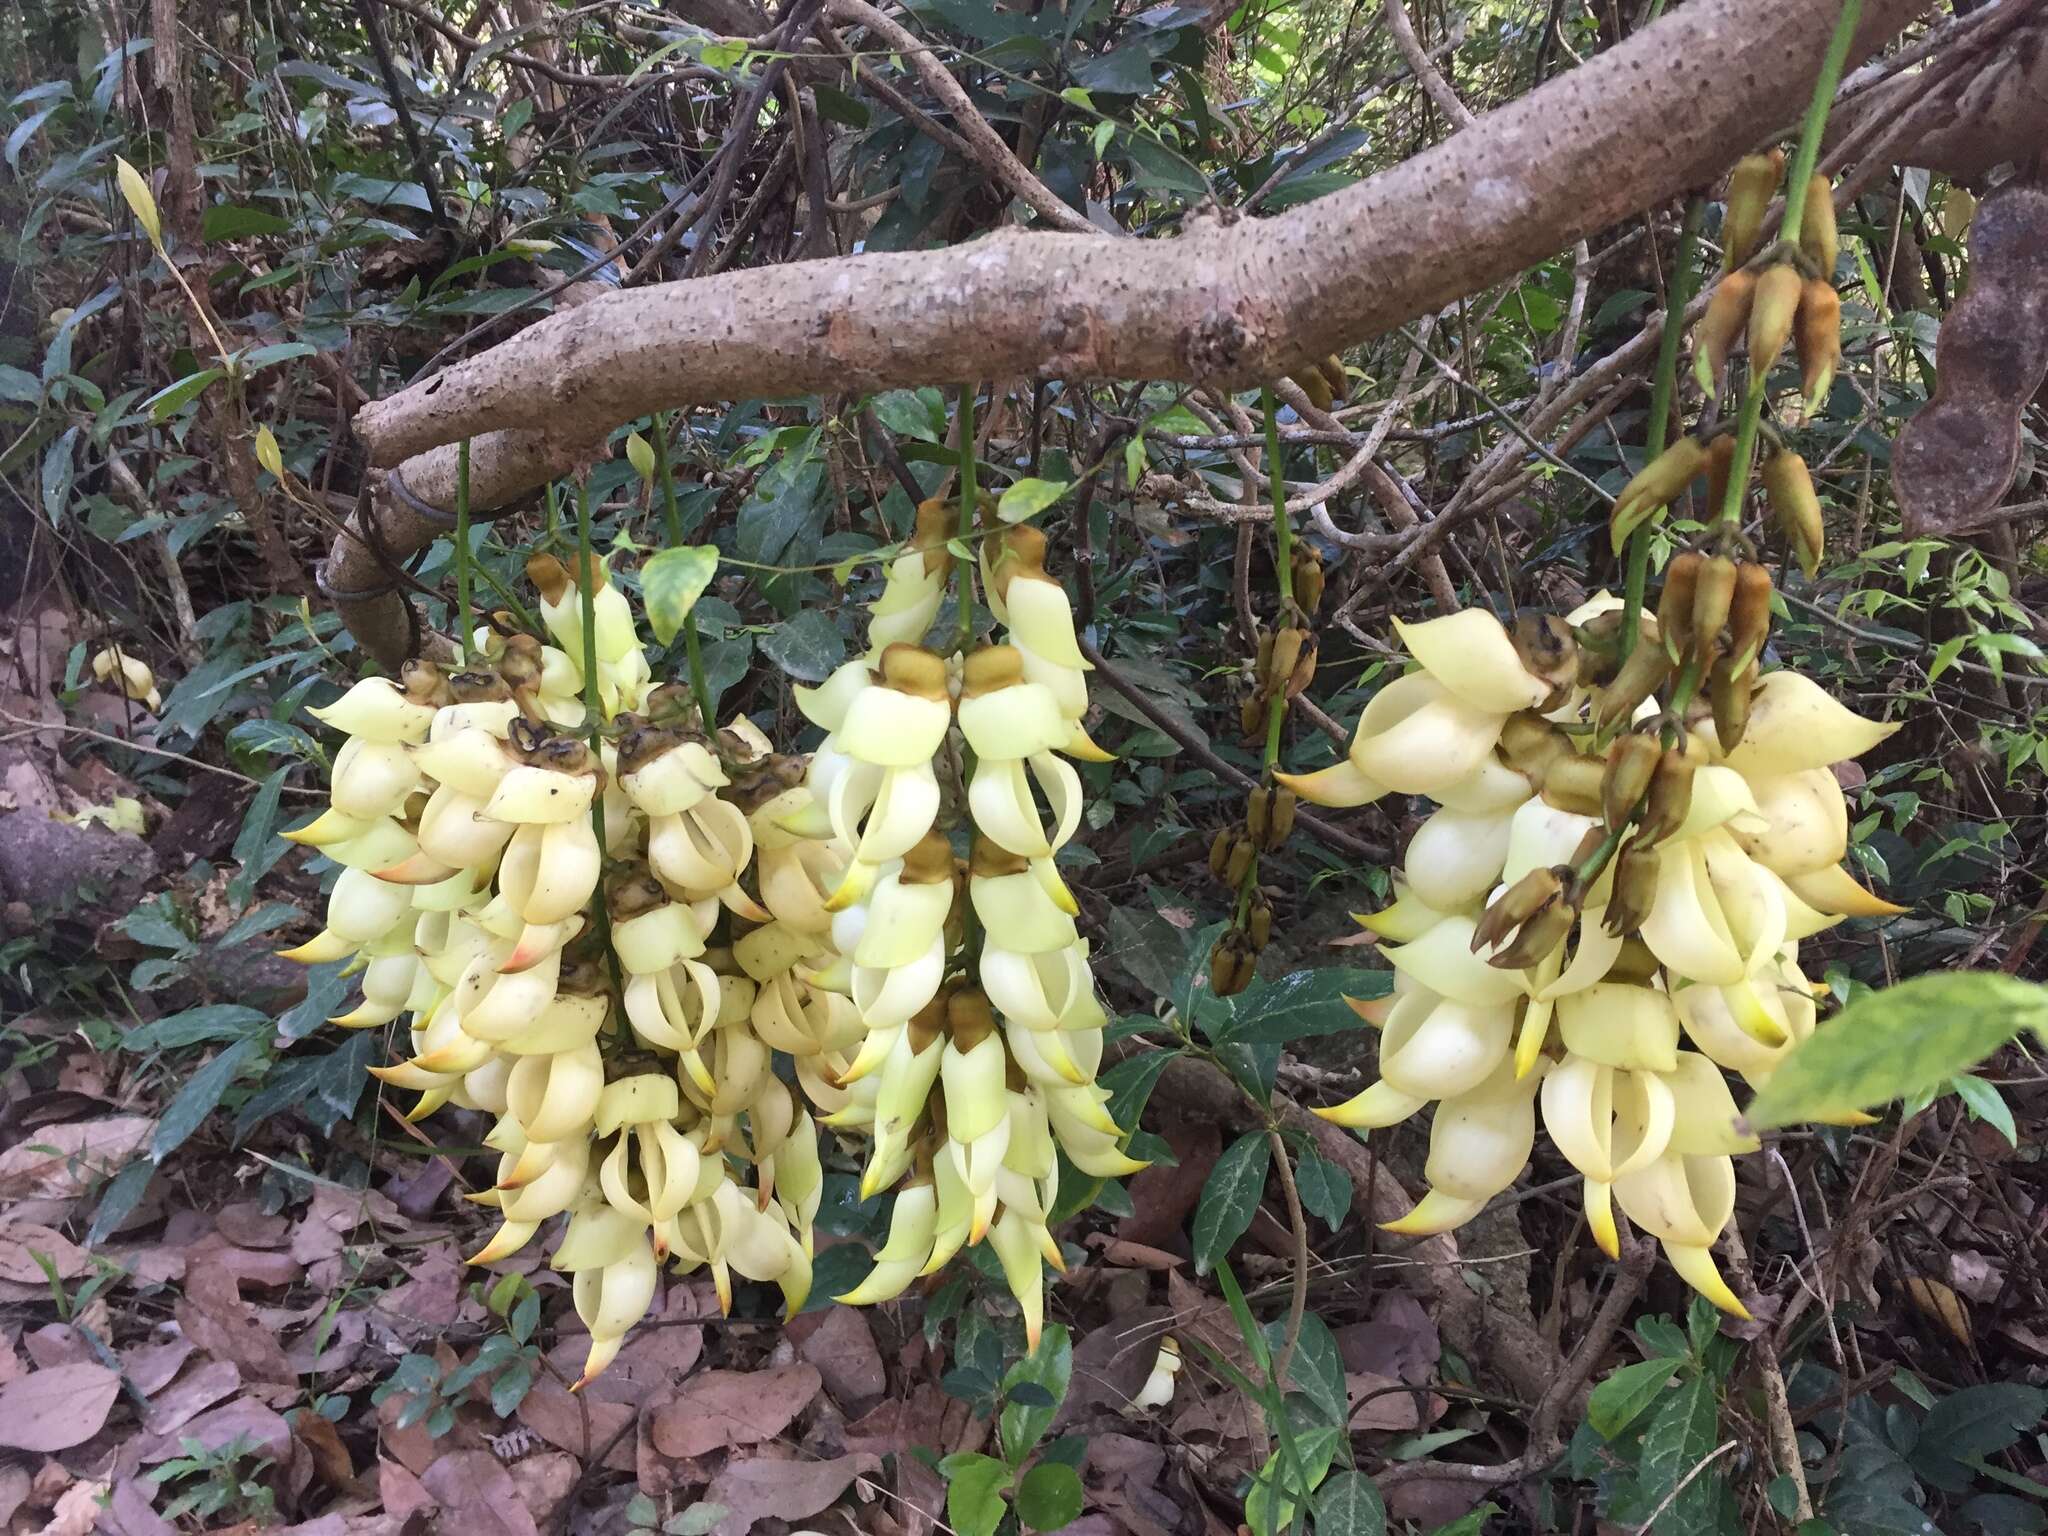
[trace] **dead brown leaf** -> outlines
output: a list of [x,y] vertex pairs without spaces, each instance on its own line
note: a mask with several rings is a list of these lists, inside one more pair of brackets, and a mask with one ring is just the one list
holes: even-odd
[[118,1115],[34,1129],[0,1154],[0,1200],[63,1199],[87,1193],[98,1181],[120,1169],[144,1144],[156,1126],[153,1116]]
[[290,1218],[281,1213],[265,1213],[255,1201],[240,1201],[227,1204],[214,1213],[216,1229],[225,1242],[238,1247],[252,1249],[270,1249],[282,1247],[289,1239],[293,1224]]
[[58,1366],[96,1360],[96,1356],[87,1341],[78,1331],[66,1324],[50,1324],[23,1335],[21,1343],[38,1369],[52,1369]]
[[386,1514],[403,1522],[417,1511],[433,1506],[433,1498],[415,1474],[399,1463],[389,1460],[380,1460],[378,1470],[378,1490]]
[[748,1536],[758,1521],[771,1517],[787,1520],[803,1519],[818,1514],[835,1502],[861,1474],[879,1468],[879,1459],[863,1452],[823,1461],[794,1461],[757,1457],[732,1462],[710,1483],[702,1502],[723,1507],[727,1512],[711,1536]]
[[544,1527],[553,1523],[563,1502],[576,1487],[581,1463],[568,1453],[556,1451],[529,1455],[512,1464],[509,1470],[522,1501],[537,1524]]
[[1088,1409],[1099,1406],[1119,1411],[1129,1404],[1148,1378],[1159,1351],[1159,1339],[1175,1324],[1173,1311],[1163,1307],[1145,1307],[1122,1313],[1086,1334],[1074,1348],[1070,1389],[1056,1416],[1055,1425],[1062,1428],[1078,1420]]
[[[797,1321],[809,1325],[797,1338],[798,1356],[817,1369],[827,1391],[843,1410],[851,1414],[861,1413],[887,1390],[887,1378],[882,1359],[866,1319],[857,1308],[838,1305]],[[791,1331],[795,1335],[798,1325],[792,1322]]]
[[1340,1356],[1347,1371],[1391,1377],[1417,1385],[1430,1379],[1442,1351],[1437,1327],[1418,1301],[1406,1292],[1390,1291],[1383,1296],[1369,1321],[1346,1325],[1334,1331]]
[[435,1460],[420,1478],[421,1484],[441,1508],[441,1529],[469,1536],[539,1536],[535,1518],[520,1498],[512,1476],[490,1451],[468,1450],[448,1453]]
[[1422,1429],[1435,1422],[1447,1408],[1446,1400],[1424,1388],[1413,1386],[1398,1379],[1373,1373],[1346,1373],[1347,1392],[1353,1409],[1349,1422],[1351,1430],[1412,1431]]
[[201,1263],[188,1272],[186,1293],[174,1310],[182,1330],[198,1346],[219,1359],[232,1361],[250,1381],[293,1383],[296,1379],[280,1341],[240,1297],[234,1276],[214,1266]]
[[687,1381],[674,1399],[654,1409],[649,1432],[655,1446],[664,1455],[681,1459],[696,1457],[725,1446],[745,1446],[775,1439],[814,1400],[823,1384],[819,1371],[807,1364],[796,1364],[757,1371],[709,1371]]
[[102,1512],[102,1499],[108,1492],[108,1483],[81,1480],[71,1484],[56,1500],[51,1519],[37,1532],[35,1536],[85,1536],[94,1529]]
[[[632,1405],[583,1396],[572,1394],[559,1382],[548,1376],[537,1381],[516,1410],[518,1421],[553,1446],[580,1457],[593,1456],[637,1416]],[[606,1457],[606,1465],[621,1471],[634,1470],[631,1438],[621,1440]],[[586,1409],[588,1414],[589,1445],[584,1443]]]
[[51,1452],[67,1449],[91,1439],[104,1425],[119,1394],[119,1374],[103,1366],[90,1362],[65,1365],[28,1374],[0,1387],[0,1445],[28,1451]]
[[[1209,1297],[1179,1271],[1167,1272],[1168,1300],[1173,1312],[1171,1332],[1201,1342],[1243,1372],[1253,1374],[1255,1370],[1249,1350],[1225,1302],[1219,1297]],[[1199,1364],[1199,1351],[1194,1351],[1190,1364]],[[1192,1353],[1184,1350],[1184,1359]]]
[[141,1464],[152,1465],[183,1453],[185,1440],[195,1440],[207,1450],[216,1450],[243,1437],[259,1453],[281,1461],[291,1452],[291,1430],[281,1415],[253,1397],[245,1397],[196,1415],[172,1432],[138,1442],[134,1448]]
[[317,1412],[307,1410],[297,1413],[292,1423],[293,1435],[310,1457],[315,1477],[328,1487],[339,1490],[354,1482],[355,1472],[352,1459],[333,1422]]
[[84,1275],[92,1268],[90,1257],[60,1233],[49,1227],[27,1223],[0,1223],[0,1279],[31,1285],[47,1285],[47,1274],[38,1258],[52,1266],[60,1278],[71,1279]]
[[120,1352],[123,1372],[138,1391],[146,1397],[151,1396],[170,1383],[187,1360],[194,1352],[194,1346],[189,1340],[178,1338],[161,1342],[134,1346]]
[[230,1361],[208,1359],[187,1371],[159,1394],[153,1396],[142,1426],[147,1433],[158,1436],[169,1435],[201,1412],[231,1396],[241,1385],[241,1373]]
[[114,1484],[105,1509],[94,1527],[101,1536],[175,1536],[176,1528],[153,1508],[149,1491],[139,1479],[124,1476]]

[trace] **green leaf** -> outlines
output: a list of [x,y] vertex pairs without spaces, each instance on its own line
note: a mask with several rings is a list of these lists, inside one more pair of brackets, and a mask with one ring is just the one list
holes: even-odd
[[1917,977],[1859,998],[1787,1054],[1745,1113],[1749,1125],[1757,1131],[1866,1109],[1940,1085],[1985,1058],[2025,1027],[2048,1032],[2048,987],[1989,972],[1951,972]]
[[1974,1119],[1990,1124],[2003,1135],[2011,1146],[2017,1148],[2016,1126],[2011,1110],[1994,1084],[1973,1074],[1965,1073],[1951,1079],[1951,1085]]
[[1334,1231],[1341,1230],[1349,1215],[1353,1191],[1352,1179],[1345,1169],[1309,1148],[1303,1151],[1295,1170],[1297,1190],[1305,1211],[1319,1218]]
[[1260,1202],[1270,1166],[1270,1148],[1265,1131],[1247,1132],[1224,1151],[1217,1161],[1204,1188],[1193,1223],[1193,1249],[1198,1273],[1208,1273],[1249,1227]]
[[136,1054],[216,1042],[236,1040],[251,1033],[252,1028],[269,1026],[270,1016],[262,1010],[238,1004],[210,1004],[184,1010],[129,1031],[121,1040],[122,1048]]
[[[1663,1400],[1644,1435],[1640,1466],[1639,1495],[1653,1510],[1674,1492],[1715,1448],[1718,1428],[1718,1406],[1712,1386],[1705,1377],[1694,1375]],[[1719,1536],[1714,1508],[1726,1494],[1725,1485],[1709,1471],[1687,1482],[1656,1519],[1657,1536]]]
[[1050,1426],[1068,1390],[1072,1372],[1071,1336],[1063,1325],[1052,1324],[1043,1331],[1037,1349],[1011,1367],[1002,1384],[1006,1394],[1015,1394],[1026,1385],[1040,1389],[1041,1402],[1035,1406],[1013,1399],[1005,1403],[999,1422],[1003,1454],[1012,1467],[1020,1466]]
[[1391,987],[1392,972],[1343,967],[1324,967],[1293,972],[1273,981],[1258,979],[1233,1001],[1229,1021],[1213,1032],[1213,1038],[1252,1044],[1286,1044],[1305,1037],[1353,1032],[1362,1029],[1362,1021],[1343,999],[1348,996],[1368,1000],[1385,995]]
[[1083,1487],[1078,1473],[1073,1467],[1055,1462],[1045,1462],[1033,1467],[1024,1477],[1017,1488],[1016,1507],[1019,1520],[1028,1528],[1041,1531],[1057,1531],[1081,1517],[1084,1499]]
[[144,403],[154,421],[161,423],[215,382],[225,376],[224,368],[213,366],[183,377],[148,398]]
[[818,608],[806,608],[778,625],[758,641],[758,649],[790,677],[805,683],[820,683],[845,660],[845,643],[842,634],[827,612]]
[[1486,1521],[1490,1518],[1503,1513],[1501,1507],[1489,1500],[1456,1519],[1437,1527],[1429,1536],[1480,1536]]
[[260,1038],[249,1037],[225,1048],[186,1081],[161,1117],[150,1146],[151,1160],[158,1165],[184,1143],[221,1101],[228,1087],[246,1064],[260,1051],[264,1043]]
[[523,1360],[508,1367],[493,1379],[489,1393],[490,1402],[493,1412],[501,1418],[509,1417],[518,1407],[533,1386],[534,1368]]
[[85,1241],[88,1248],[96,1247],[112,1235],[139,1203],[156,1168],[154,1161],[143,1159],[130,1164],[112,1179],[102,1191]]
[[1386,1513],[1383,1500],[1374,1482],[1362,1472],[1346,1470],[1331,1476],[1317,1489],[1311,1503],[1316,1536],[1383,1536],[1386,1529]]
[[269,236],[283,233],[290,228],[287,220],[270,211],[249,207],[223,204],[209,207],[202,216],[201,239],[208,243],[239,238]]
[[705,1536],[727,1517],[729,1511],[726,1506],[714,1503],[697,1503],[679,1512],[663,1524],[664,1536]]
[[997,513],[1000,520],[1011,524],[1023,522],[1055,504],[1070,488],[1070,482],[1027,477],[1015,482],[1003,492],[998,502]]
[[34,375],[20,368],[9,365],[0,365],[0,401],[34,405],[39,403],[42,397],[42,386]]
[[[1342,1428],[1348,1421],[1349,1401],[1344,1368],[1336,1342],[1327,1325],[1315,1312],[1305,1312],[1285,1388],[1305,1395],[1330,1426]],[[1284,1316],[1271,1320],[1262,1331],[1276,1360],[1285,1339],[1287,1323]]]
[[877,420],[892,433],[934,443],[939,441],[942,422],[936,423],[931,408],[918,392],[897,389],[873,397],[872,408]]
[[2016,1383],[1994,1383],[1967,1387],[1939,1401],[1922,1421],[1909,1458],[1924,1478],[1946,1488],[1967,1487],[1967,1475],[1957,1478],[1957,1464],[1970,1457],[1986,1457],[2010,1446],[2048,1415],[2048,1392]]
[[1245,1521],[1255,1536],[1275,1536],[1292,1521],[1297,1503],[1305,1501],[1324,1478],[1345,1435],[1341,1429],[1320,1427],[1296,1435],[1291,1449],[1285,1444],[1275,1450],[1259,1473],[1245,1501]]
[[670,644],[682,628],[683,622],[716,573],[719,557],[716,549],[706,545],[662,549],[643,565],[640,574],[644,606],[656,638],[662,645]]
[[980,1453],[958,1452],[943,1458],[937,1468],[947,1480],[947,1518],[958,1536],[993,1536],[1006,1510],[1003,1492],[1011,1482],[1011,1470],[1000,1460]]
[[1588,1399],[1587,1421],[1602,1437],[1611,1440],[1628,1428],[1664,1391],[1673,1374],[1688,1363],[1683,1357],[1661,1357],[1616,1369],[1595,1386]]
[[1127,1131],[1135,1130],[1141,1113],[1159,1077],[1180,1053],[1177,1048],[1138,1051],[1099,1075],[1098,1084],[1112,1092],[1105,1108],[1117,1125]]
[[251,375],[275,364],[315,354],[320,350],[310,343],[301,341],[276,343],[255,348],[239,357],[239,365],[244,375]]

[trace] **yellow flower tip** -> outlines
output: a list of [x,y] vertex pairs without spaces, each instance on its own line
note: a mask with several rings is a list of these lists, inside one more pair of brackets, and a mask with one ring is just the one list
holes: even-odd
[[372,871],[374,878],[389,883],[407,885],[432,885],[447,879],[457,872],[454,867],[442,863],[421,851],[391,866]]
[[682,1053],[680,1060],[692,1082],[705,1095],[714,1095],[717,1090],[716,1082],[697,1050],[692,1049]]
[[1092,763],[1106,763],[1116,761],[1116,754],[1105,749],[1093,741],[1084,727],[1077,722],[1073,727],[1068,742],[1061,750],[1067,756],[1076,760]]
[[340,959],[352,953],[357,946],[326,929],[310,940],[294,948],[275,951],[276,957],[295,963],[310,965],[326,963]]
[[1056,1241],[1051,1239],[1048,1233],[1048,1239],[1041,1246],[1041,1253],[1048,1264],[1056,1273],[1066,1274],[1067,1265]]
[[1816,1113],[1810,1117],[1817,1123],[1843,1128],[1862,1128],[1879,1123],[1879,1117],[1857,1110],[1842,1110],[1826,1113]]
[[451,1096],[449,1090],[438,1090],[433,1092],[423,1093],[415,1107],[403,1117],[408,1124],[417,1124],[422,1122],[446,1103]]
[[721,1317],[726,1317],[730,1314],[732,1298],[732,1287],[729,1273],[722,1263],[714,1270],[714,1285],[720,1308]]
[[1664,1251],[1675,1272],[1693,1289],[1721,1310],[1743,1320],[1753,1320],[1750,1313],[1716,1268],[1709,1250],[1705,1247],[1665,1243]]
[[1370,779],[1347,758],[1316,772],[1301,775],[1281,773],[1274,774],[1276,782],[1314,805],[1336,809],[1356,808],[1383,798],[1388,790]]
[[1396,1000],[1390,992],[1387,996],[1375,999],[1358,999],[1345,994],[1343,1000],[1359,1018],[1375,1028],[1383,1028]]
[[329,1025],[351,1029],[377,1026],[390,1020],[379,1010],[366,1003],[344,1014],[329,1017],[326,1021]]

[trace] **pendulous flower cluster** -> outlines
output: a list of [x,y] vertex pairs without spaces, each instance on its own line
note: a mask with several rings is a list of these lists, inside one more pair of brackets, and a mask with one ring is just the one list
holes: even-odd
[[923,646],[953,571],[944,506],[930,503],[870,610],[870,652],[797,698],[827,738],[808,758],[780,754],[745,718],[707,732],[683,686],[655,683],[627,598],[595,563],[585,587],[552,556],[529,561],[546,637],[519,632],[508,613],[476,632],[462,671],[413,660],[397,682],[369,678],[314,715],[347,737],[332,766],[329,809],[290,836],[340,864],[319,936],[286,954],[307,963],[348,960],[363,996],[336,1024],[370,1028],[404,1020],[411,1055],[374,1073],[419,1097],[413,1119],[450,1104],[491,1114],[497,1177],[477,1199],[502,1219],[474,1263],[509,1257],[556,1217],[567,1217],[552,1257],[592,1338],[583,1381],[605,1368],[654,1299],[662,1269],[707,1270],[728,1307],[732,1275],[779,1284],[793,1313],[808,1296],[823,1175],[818,1127],[866,1140],[863,1195],[897,1190],[888,1238],[870,1275],[842,1301],[883,1301],[986,1238],[1037,1343],[1044,1265],[1063,1263],[1047,1224],[1058,1186],[1058,1151],[1091,1176],[1135,1172],[1096,1080],[1106,1021],[1055,855],[1080,823],[1083,790],[1068,757],[1104,760],[1085,730],[1086,672],[1066,594],[1044,569],[1044,536],[1020,527],[990,540],[981,567],[1003,640],[950,657]]
[[1860,755],[1896,729],[1859,718],[1796,670],[1758,674],[1771,583],[1761,567],[1688,552],[1674,561],[1661,607],[1625,658],[1619,646],[1620,600],[1602,595],[1568,616],[1521,619],[1512,632],[1479,609],[1396,628],[1416,666],[1371,699],[1342,762],[1283,782],[1317,805],[1358,806],[1391,794],[1424,795],[1439,807],[1413,834],[1392,906],[1362,918],[1396,971],[1386,1004],[1357,1006],[1381,1027],[1378,1080],[1350,1101],[1319,1112],[1348,1127],[1389,1127],[1435,1101],[1423,1199],[1391,1229],[1429,1235],[1462,1225],[1515,1180],[1531,1155],[1538,1111],[1554,1145],[1583,1177],[1587,1224],[1605,1253],[1619,1253],[1614,1206],[1656,1239],[1681,1277],[1724,1310],[1743,1311],[1709,1253],[1734,1211],[1733,1156],[1752,1149],[1724,1071],[1758,1087],[1815,1023],[1815,988],[1798,967],[1799,942],[1844,918],[1896,912],[1845,872],[1847,807],[1830,765]]

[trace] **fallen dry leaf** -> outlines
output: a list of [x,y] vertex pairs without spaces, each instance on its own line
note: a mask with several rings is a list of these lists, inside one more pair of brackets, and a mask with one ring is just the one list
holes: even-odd
[[281,1213],[265,1213],[255,1201],[239,1201],[227,1204],[214,1213],[216,1229],[225,1242],[241,1248],[268,1249],[282,1247],[289,1239],[293,1224],[290,1218]]
[[649,1436],[661,1454],[680,1459],[694,1458],[725,1446],[745,1446],[775,1439],[817,1395],[823,1382],[818,1371],[806,1363],[755,1371],[709,1371],[687,1381],[674,1399],[654,1409]]
[[433,1498],[416,1475],[401,1464],[390,1460],[380,1460],[378,1470],[378,1491],[386,1514],[403,1521],[419,1510],[431,1507]]
[[86,1121],[39,1127],[0,1154],[0,1200],[61,1199],[85,1194],[105,1177],[117,1172],[142,1147],[157,1125],[153,1116],[119,1115]]
[[531,1512],[520,1499],[512,1476],[490,1451],[463,1450],[442,1455],[421,1475],[420,1483],[441,1508],[440,1529],[468,1536],[538,1536],[538,1528]]
[[0,1225],[0,1279],[31,1285],[47,1285],[47,1274],[38,1259],[44,1260],[64,1279],[78,1278],[91,1270],[91,1259],[84,1251],[52,1228],[34,1224],[9,1222]]
[[311,1459],[315,1476],[328,1487],[339,1490],[348,1486],[355,1477],[353,1461],[333,1422],[317,1412],[306,1410],[296,1414],[292,1422],[293,1436],[305,1449]]
[[253,1398],[245,1397],[195,1416],[173,1432],[138,1442],[133,1448],[141,1463],[148,1466],[184,1453],[184,1441],[194,1440],[208,1450],[216,1450],[244,1436],[258,1453],[282,1460],[291,1450],[291,1430],[280,1414]]
[[[516,1409],[517,1420],[552,1446],[580,1457],[591,1456],[608,1444],[636,1415],[634,1406],[582,1395],[581,1399],[552,1377],[544,1377],[536,1382]],[[622,1471],[633,1471],[632,1441],[622,1437],[606,1456],[606,1465]],[[589,1445],[584,1443],[586,1409],[588,1414]]]
[[65,1490],[56,1500],[51,1519],[36,1532],[36,1536],[85,1536],[94,1529],[102,1512],[102,1499],[108,1492],[107,1482],[77,1481]]
[[1354,1407],[1348,1425],[1353,1430],[1414,1431],[1435,1422],[1447,1408],[1446,1400],[1432,1392],[1391,1377],[1372,1373],[1346,1373],[1348,1399]]
[[247,1380],[292,1383],[297,1379],[277,1337],[241,1298],[233,1276],[213,1265],[195,1265],[188,1274],[186,1293],[174,1310],[180,1326],[194,1343],[217,1358],[232,1361]]
[[528,1455],[513,1463],[509,1469],[520,1499],[537,1524],[544,1527],[551,1525],[559,1513],[561,1504],[575,1488],[580,1474],[580,1462],[568,1453],[556,1451]]
[[23,1335],[21,1343],[38,1369],[51,1369],[64,1365],[98,1360],[85,1338],[75,1329],[65,1324],[50,1324]]
[[816,1369],[833,1400],[847,1413],[860,1414],[886,1391],[887,1379],[882,1359],[865,1316],[856,1308],[838,1305],[798,1320],[809,1325],[796,1340],[799,1357]]
[[202,1412],[234,1394],[241,1386],[241,1373],[231,1362],[209,1359],[189,1370],[152,1399],[143,1421],[143,1430],[152,1435],[168,1435]]
[[1085,1335],[1074,1347],[1071,1385],[1054,1421],[1062,1429],[1096,1406],[1120,1410],[1129,1404],[1148,1379],[1158,1355],[1160,1338],[1176,1325],[1172,1310],[1162,1307],[1145,1307],[1126,1312]]
[[189,1340],[179,1338],[131,1347],[120,1352],[123,1372],[136,1389],[146,1397],[152,1396],[173,1380],[180,1369],[194,1352],[194,1346]]
[[31,1373],[0,1387],[0,1445],[28,1451],[51,1452],[68,1449],[91,1439],[103,1427],[120,1390],[118,1373],[95,1363],[76,1363]]
[[1391,1377],[1417,1385],[1430,1379],[1441,1353],[1441,1341],[1435,1324],[1414,1297],[1398,1290],[1385,1293],[1369,1321],[1342,1326],[1334,1332],[1339,1354],[1347,1371]]
[[712,1536],[748,1536],[758,1521],[772,1517],[786,1520],[803,1519],[828,1509],[862,1473],[879,1468],[879,1458],[863,1452],[823,1461],[794,1461],[756,1457],[731,1463],[711,1482],[701,1502],[723,1507],[727,1514],[713,1529]]
[[176,1528],[153,1508],[150,1489],[138,1479],[124,1476],[114,1484],[105,1509],[93,1528],[102,1536],[175,1536]]
[[30,1475],[26,1467],[0,1467],[0,1529],[11,1529],[13,1515],[26,1501],[31,1485]]

